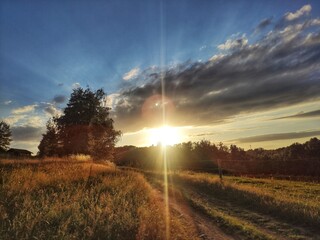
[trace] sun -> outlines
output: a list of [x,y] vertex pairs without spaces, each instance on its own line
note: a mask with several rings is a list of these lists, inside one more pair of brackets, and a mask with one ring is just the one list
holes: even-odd
[[178,128],[167,126],[162,126],[162,127],[150,129],[149,132],[149,141],[151,145],[157,145],[161,144],[162,146],[173,145],[179,143],[181,139],[181,135]]

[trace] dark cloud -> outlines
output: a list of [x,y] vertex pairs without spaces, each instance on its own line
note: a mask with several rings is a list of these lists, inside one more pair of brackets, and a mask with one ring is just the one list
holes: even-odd
[[[162,123],[162,106],[161,95],[162,91],[161,80],[165,83],[165,97],[164,102],[166,118],[171,125],[203,125],[225,120],[241,113],[245,113],[268,110],[289,106],[300,103],[320,99],[320,20],[308,18],[295,23],[290,22],[281,29],[275,28],[256,42],[232,50],[226,55],[220,55],[205,62],[189,62],[171,67],[164,72],[156,68],[143,73],[133,85],[128,83],[122,90],[116,100],[116,105],[113,113],[117,127],[125,131],[157,126]],[[140,81],[140,86],[136,83]]]
[[272,119],[275,120],[283,119],[294,118],[303,118],[318,117],[320,116],[320,110],[316,110],[314,111],[303,113],[299,113],[294,115],[286,116],[278,118]]
[[62,95],[56,95],[53,99],[54,102],[57,103],[64,103],[66,100],[66,96]]
[[272,20],[273,18],[271,17],[269,18],[263,19],[257,26],[254,31],[256,33],[257,33],[264,29],[268,26],[272,24]]
[[320,131],[319,130],[317,131],[311,131],[295,132],[283,133],[271,134],[261,135],[243,138],[232,140],[234,142],[243,143],[247,143],[260,142],[267,141],[284,140],[301,138],[308,137],[315,137],[320,135]]
[[16,127],[13,127],[11,128],[12,132],[12,137],[14,141],[36,141],[40,140],[41,136],[41,134],[43,131],[44,130],[40,127],[26,126],[20,126]]

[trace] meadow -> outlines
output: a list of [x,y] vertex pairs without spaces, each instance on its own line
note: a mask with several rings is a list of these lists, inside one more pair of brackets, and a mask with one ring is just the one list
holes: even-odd
[[[163,173],[126,168],[120,168],[109,162],[94,162],[83,159],[48,159],[43,161],[33,160],[0,160],[0,239],[196,239],[320,239],[320,233],[318,227],[320,223],[320,183],[310,182],[228,176],[224,176],[222,180],[215,174],[178,171],[168,173],[166,185]],[[166,200],[164,193],[167,186],[169,201],[168,210],[165,206]]]
[[[178,192],[184,196],[192,207],[203,214],[207,216],[229,235],[236,236],[236,239],[320,239],[320,234],[319,230],[320,222],[320,184],[316,182],[308,182],[257,178],[229,176],[224,176],[221,181],[218,175],[206,173],[198,173],[190,171],[170,172],[168,176],[169,182],[169,189],[174,192],[173,197]],[[145,172],[148,179],[156,186],[163,188],[162,174],[151,172]]]
[[[0,239],[165,239],[165,218],[163,202],[154,194],[153,190],[143,176],[138,173],[117,170],[115,166],[109,163],[100,163],[69,161],[55,161],[17,160],[2,160],[0,166]],[[186,239],[194,234],[186,228],[172,215],[171,222],[171,235],[176,239]]]

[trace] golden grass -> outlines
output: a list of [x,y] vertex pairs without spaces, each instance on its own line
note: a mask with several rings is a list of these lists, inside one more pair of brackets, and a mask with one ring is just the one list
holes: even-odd
[[[95,162],[53,158],[40,160],[0,160],[0,239],[130,239],[165,239],[165,208],[162,199],[155,195],[154,191],[142,175],[136,172],[119,170],[111,163],[105,162]],[[178,218],[172,215],[170,222],[172,239],[198,239],[183,224]]]

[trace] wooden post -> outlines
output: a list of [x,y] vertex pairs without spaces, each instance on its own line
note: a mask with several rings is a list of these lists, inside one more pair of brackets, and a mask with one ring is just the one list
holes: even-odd
[[218,159],[218,168],[220,181],[222,181],[222,175],[221,162],[220,161],[222,160]]

